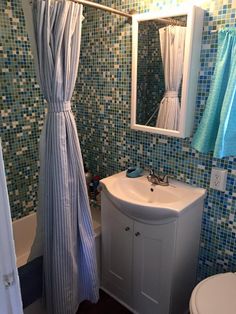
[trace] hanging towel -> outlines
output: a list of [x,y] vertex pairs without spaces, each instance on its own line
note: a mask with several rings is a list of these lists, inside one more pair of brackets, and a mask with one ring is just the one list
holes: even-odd
[[213,157],[220,158],[227,156],[236,156],[236,93],[236,29],[224,29],[219,31],[218,36],[218,47],[216,63],[213,79],[206,105],[206,107],[201,121],[193,138],[192,145],[195,149],[201,152],[206,153],[213,151]]
[[23,314],[21,296],[19,282],[18,272],[16,266],[16,260],[12,228],[12,224],[10,212],[10,208],[7,189],[4,166],[1,143],[0,140],[0,218],[1,216],[0,223],[0,314]]

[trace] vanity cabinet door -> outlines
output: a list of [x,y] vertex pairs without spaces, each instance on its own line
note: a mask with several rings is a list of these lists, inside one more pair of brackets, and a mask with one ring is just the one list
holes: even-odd
[[169,312],[171,288],[171,281],[173,269],[175,242],[175,238],[176,222],[160,225],[149,225],[136,222],[134,224],[134,265],[133,288],[134,309],[141,314],[168,314]]
[[132,263],[133,229],[133,221],[124,215],[115,208],[112,203],[108,201],[107,197],[103,194],[102,199],[102,287],[122,301],[126,303],[127,305],[132,306],[131,295],[132,297]]

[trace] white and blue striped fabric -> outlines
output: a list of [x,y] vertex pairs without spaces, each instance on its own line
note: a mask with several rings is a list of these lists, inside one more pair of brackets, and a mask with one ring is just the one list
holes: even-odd
[[13,238],[12,224],[10,211],[10,207],[7,188],[4,165],[3,157],[2,153],[1,140],[0,141],[0,218],[1,216],[0,223],[0,313],[9,314],[23,314],[23,309],[22,305],[20,287],[18,273],[16,266],[16,259]]
[[44,279],[46,306],[49,314],[75,314],[80,302],[86,299],[96,303],[98,299],[98,280],[94,234],[86,186],[83,164],[77,132],[70,102],[76,80],[79,61],[82,20],[82,5],[68,1],[56,2],[36,0],[33,5],[34,29],[37,48],[37,62],[41,88],[48,105],[48,111],[40,141],[40,183],[38,215],[41,216],[43,240]]

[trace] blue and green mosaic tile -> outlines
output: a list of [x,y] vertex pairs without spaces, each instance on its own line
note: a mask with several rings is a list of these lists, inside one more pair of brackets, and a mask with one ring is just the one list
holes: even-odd
[[[84,160],[89,166],[93,173],[103,177],[125,169],[129,164],[155,168],[159,172],[172,174],[179,180],[207,189],[202,226],[198,276],[199,280],[215,273],[229,271],[236,271],[236,156],[217,160],[210,155],[201,154],[190,147],[191,139],[178,139],[130,130],[131,64],[131,25],[123,18],[90,8],[85,8],[82,35],[81,51],[78,78],[73,96],[73,108],[76,118]],[[36,77],[29,40],[26,32],[21,0],[1,0],[0,5],[0,124],[9,193],[13,220],[36,210],[37,204],[38,176],[39,165],[38,158],[38,143],[45,113],[45,106]],[[201,63],[196,104],[195,130],[203,113],[209,91],[215,64],[217,48],[217,33],[211,33],[211,30],[217,30],[226,26],[236,27],[236,1],[214,0],[199,1],[199,5],[205,10],[203,37],[201,45]],[[106,0],[101,3],[129,12],[133,8],[139,13],[182,5],[183,1],[166,0],[162,1],[110,1]],[[215,191],[209,188],[210,174],[212,166],[228,170],[227,188],[225,193]]]

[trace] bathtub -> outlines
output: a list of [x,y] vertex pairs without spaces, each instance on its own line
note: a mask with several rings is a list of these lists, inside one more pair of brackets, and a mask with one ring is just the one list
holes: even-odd
[[36,227],[37,224],[36,213],[32,213],[32,214],[17,220],[13,222],[13,234],[14,238],[16,255],[17,261],[17,266],[18,268],[26,264],[30,253],[31,247],[33,243],[35,235]]
[[[17,260],[17,266],[18,268],[22,266],[27,262],[34,239],[37,224],[36,213],[32,213],[32,214],[17,220],[13,222],[13,232],[15,244],[15,248]],[[91,208],[91,211],[93,220],[93,224],[95,235],[97,254],[100,250],[99,246],[100,244],[99,242],[101,230],[101,226],[100,209],[96,208]],[[98,262],[101,260],[98,258]]]
[[[37,223],[36,213],[32,213],[32,214],[17,220],[13,222],[13,234],[14,238],[16,255],[17,263],[17,267],[19,268],[27,263],[35,236]],[[99,279],[100,282],[100,270],[101,266],[100,261],[100,251],[101,217],[99,208],[91,208],[91,212],[93,220],[93,224],[95,235],[96,254],[97,260]],[[25,314],[42,314],[46,313],[41,304],[40,300],[38,300],[23,310]]]

